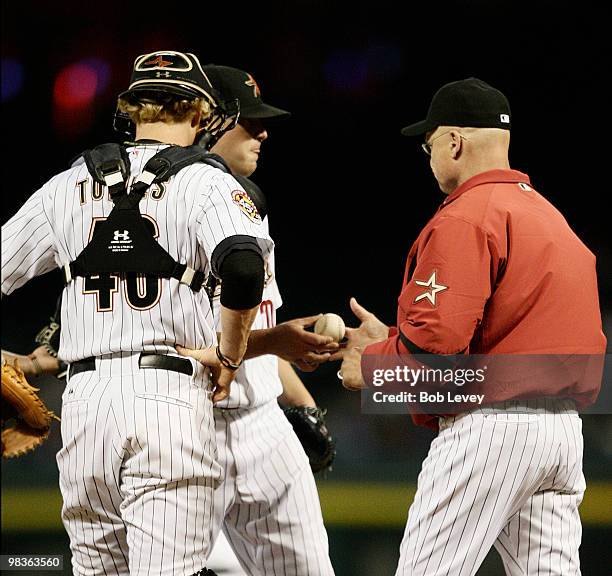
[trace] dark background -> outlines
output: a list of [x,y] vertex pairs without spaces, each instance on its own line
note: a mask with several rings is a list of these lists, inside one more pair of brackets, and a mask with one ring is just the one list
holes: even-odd
[[[294,112],[291,119],[272,128],[254,178],[268,195],[272,231],[277,243],[278,277],[286,299],[283,318],[331,309],[350,319],[348,299],[352,294],[388,322],[393,321],[406,250],[442,199],[417,138],[402,138],[398,129],[425,116],[433,92],[445,82],[476,75],[502,90],[509,98],[513,113],[511,166],[529,174],[535,187],[561,210],[575,230],[598,257],[602,298],[610,289],[610,253],[605,192],[607,184],[604,142],[608,109],[598,15],[583,6],[562,2],[511,2],[467,0],[416,5],[388,1],[339,3],[309,1],[244,4],[236,2],[192,4],[181,21],[180,8],[161,5],[155,8],[127,2],[106,2],[94,10],[91,4],[71,1],[52,3],[27,1],[3,3],[3,55],[18,59],[24,64],[24,84],[20,95],[3,103],[4,146],[3,161],[3,222],[52,174],[64,169],[78,151],[115,137],[110,125],[118,92],[126,87],[135,55],[166,47],[195,52],[203,62],[223,63],[251,71],[258,82],[265,100]],[[83,58],[102,58],[111,65],[106,89],[89,106],[88,129],[70,131],[70,118],[62,117],[53,101],[53,81],[63,68]],[[41,288],[52,280],[44,278],[36,291],[38,306],[19,307],[19,313],[45,318],[56,295]]]
[[[609,186],[606,134],[609,121],[603,18],[584,2],[466,0],[451,2],[341,2],[308,0],[249,3],[223,1],[214,3],[38,2],[2,2],[3,112],[2,194],[3,224],[31,194],[81,150],[115,138],[111,126],[117,93],[127,86],[133,60],[139,54],[160,49],[192,50],[202,61],[235,66],[253,73],[267,102],[292,111],[292,119],[271,128],[254,179],[268,195],[271,231],[276,243],[278,281],[285,301],[278,320],[328,311],[337,312],[354,325],[348,302],[351,295],[389,324],[394,322],[406,251],[442,199],[418,140],[400,136],[401,127],[423,118],[433,94],[443,83],[475,75],[506,93],[513,111],[511,166],[530,175],[534,187],[556,205],[597,258],[603,319],[608,326],[612,263],[606,194]],[[343,390],[334,376],[338,366],[326,366],[303,377],[321,404],[330,407],[329,423],[339,440],[337,469],[327,481],[414,482],[432,435],[427,431],[414,429],[405,417],[360,416],[359,398]],[[2,347],[26,354],[32,349],[33,337],[52,311],[61,285],[57,272],[36,279],[2,302]],[[53,95],[56,77],[68,66],[88,57],[107,62],[106,85],[85,108],[68,112],[58,107]],[[610,478],[610,422],[602,416],[585,418],[587,480]],[[52,447],[19,464],[3,464],[3,483],[11,487],[23,478],[35,485],[57,482]],[[348,551],[359,538],[374,539],[363,527],[329,527],[337,573],[361,573],[349,566]],[[23,65],[23,86],[17,95],[5,99],[5,57]],[[392,533],[376,532],[392,564],[402,530],[400,525]],[[611,527],[607,523],[586,529],[583,550],[593,550]],[[595,574],[597,561],[588,553],[586,574]],[[62,385],[53,381],[49,395],[57,400]],[[46,473],[31,473],[46,458]],[[386,554],[381,547],[369,556]]]

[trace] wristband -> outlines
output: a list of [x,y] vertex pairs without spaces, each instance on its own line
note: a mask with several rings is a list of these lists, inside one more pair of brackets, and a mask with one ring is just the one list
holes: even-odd
[[232,370],[237,370],[240,366],[242,364],[242,360],[236,364],[232,363],[229,359],[224,356],[221,351],[219,344],[216,347],[216,354],[218,358],[222,365]]

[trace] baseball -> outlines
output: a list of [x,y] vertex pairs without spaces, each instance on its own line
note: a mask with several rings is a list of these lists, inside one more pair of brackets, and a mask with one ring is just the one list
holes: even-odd
[[339,342],[344,338],[345,332],[345,324],[342,318],[336,314],[332,313],[326,313],[316,321],[314,328],[314,332],[320,335],[332,337],[335,342]]

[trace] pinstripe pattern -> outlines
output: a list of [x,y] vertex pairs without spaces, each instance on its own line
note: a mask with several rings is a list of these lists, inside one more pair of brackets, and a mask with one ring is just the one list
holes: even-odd
[[419,476],[415,498],[409,512],[407,526],[400,549],[400,559],[396,576],[461,576],[475,574],[493,544],[500,553],[508,575],[546,574],[567,576],[580,574],[578,556],[581,532],[578,510],[585,487],[582,471],[582,445],[581,420],[568,403],[549,401],[530,401],[530,407],[524,408],[506,402],[506,410],[482,409],[441,420],[439,435],[434,439]]
[[[276,399],[283,391],[282,384],[278,375],[278,361],[275,355],[265,355],[245,361],[237,372],[231,386],[230,395],[227,399],[217,404],[218,408],[244,408],[262,405]],[[252,326],[253,330],[270,328],[276,325],[276,311],[282,304],[282,300],[275,276],[275,269],[274,250],[272,249],[266,259],[266,280],[262,297],[262,303]],[[220,308],[220,299],[218,293],[213,300],[213,311],[218,333],[222,331]],[[268,218],[264,218],[262,225],[264,232],[268,232]]]
[[[84,278],[78,277],[65,288],[61,316],[62,331],[59,354],[66,362],[128,350],[172,352],[176,342],[191,348],[200,348],[212,345],[215,341],[213,317],[205,290],[196,293],[174,279],[162,280],[160,302],[145,311],[136,310],[126,301],[124,281],[113,296],[112,314],[98,312],[95,293],[84,294]],[[9,294],[30,279],[76,258],[88,242],[93,219],[107,218],[113,206],[105,192],[99,200],[92,199],[93,181],[83,164],[55,176],[30,198],[13,218],[2,227],[2,294]],[[229,235],[242,234],[257,237],[266,257],[272,245],[264,227],[251,221],[232,201],[231,191],[241,188],[232,177],[208,165],[196,164],[182,170],[165,184],[163,195],[150,190],[140,204],[141,211],[156,221],[159,231],[158,241],[175,259],[208,272],[210,257],[216,245]],[[164,146],[158,144],[129,148],[132,178],[139,174],[147,161]],[[81,204],[80,182],[85,182],[85,203]]]
[[582,500],[586,485],[582,469],[583,444],[580,419],[561,415],[558,424],[564,441],[557,456],[560,463],[549,482],[527,500],[520,510],[510,519],[495,544],[509,576],[518,576],[524,574],[580,575],[578,548],[581,542],[582,528],[578,508]]
[[193,377],[162,370],[137,370],[137,355],[108,356],[98,359],[96,371],[80,373],[70,379],[63,396],[62,421],[63,446],[57,456],[63,500],[62,518],[70,536],[75,574],[127,574],[151,574],[192,574],[204,566],[211,536],[213,492],[222,475],[221,467],[214,461],[214,438],[212,410],[203,369],[199,369]]
[[[150,305],[135,307],[130,304],[126,280],[111,280],[103,295],[98,283],[78,277],[65,288],[62,299],[60,357],[69,362],[96,356],[96,371],[81,373],[70,379],[63,397],[62,420],[63,446],[57,457],[64,503],[62,517],[71,541],[74,574],[114,574],[188,576],[204,567],[212,536],[213,492],[223,473],[215,459],[216,447],[208,375],[194,360],[194,377],[162,370],[138,370],[139,350],[173,354],[177,343],[190,348],[203,348],[216,342],[213,314],[205,291],[195,293],[174,279],[156,281],[158,298],[150,298]],[[94,221],[108,217],[112,207],[106,189],[96,188],[82,163],[50,179],[2,228],[2,294],[9,294],[32,278],[75,259],[89,241]],[[149,189],[139,208],[154,224],[158,241],[175,259],[207,273],[214,247],[227,236],[241,234],[257,237],[266,258],[273,246],[264,227],[250,220],[233,201],[231,191],[241,188],[231,176],[202,163],[185,168],[167,182]],[[162,145],[140,145],[129,149],[132,180]]]
[[246,573],[261,576],[303,576],[334,575],[328,554],[328,541],[322,518],[316,485],[306,456],[298,439],[275,400],[264,405],[248,409],[223,410],[215,409],[218,452],[218,459],[226,472],[224,483],[215,491],[215,530],[220,530],[221,526]]
[[[225,481],[215,493],[215,520],[213,540],[222,529],[246,574],[312,576],[334,574],[328,555],[328,539],[323,523],[316,484],[305,453],[291,426],[278,406],[277,398],[283,391],[278,372],[278,360],[272,354],[246,360],[237,372],[228,399],[216,405],[215,414],[219,460],[225,471]],[[253,324],[253,329],[264,329],[275,326],[276,310],[283,304],[275,278],[274,255],[273,249],[266,260],[266,280],[260,308]],[[219,297],[212,301],[217,330],[221,331]],[[216,563],[216,544],[207,565],[212,569],[220,568],[221,563]],[[268,218],[261,224],[268,230]]]

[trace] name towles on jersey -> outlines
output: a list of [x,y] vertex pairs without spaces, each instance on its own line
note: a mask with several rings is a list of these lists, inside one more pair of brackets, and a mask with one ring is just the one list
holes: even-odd
[[[60,356],[68,362],[82,358],[126,351],[173,352],[176,343],[195,348],[213,345],[216,340],[214,321],[206,290],[195,291],[173,279],[161,279],[134,273],[120,276],[109,274],[74,278],[64,289],[61,319],[63,329],[60,344]],[[113,207],[106,188],[95,185],[83,164],[58,174],[33,195],[2,228],[2,293],[9,294],[30,279],[75,259],[93,236],[95,230],[109,215]],[[265,257],[273,247],[266,228],[254,222],[235,204],[232,195],[238,183],[230,176],[206,164],[194,164],[185,168],[163,184],[150,187],[138,206],[157,241],[173,258],[207,274],[212,253],[217,244],[229,235],[242,234],[257,237]],[[132,180],[140,174],[146,162],[165,146],[156,144],[129,148]],[[108,253],[131,250],[130,232],[119,228],[113,232]]]

